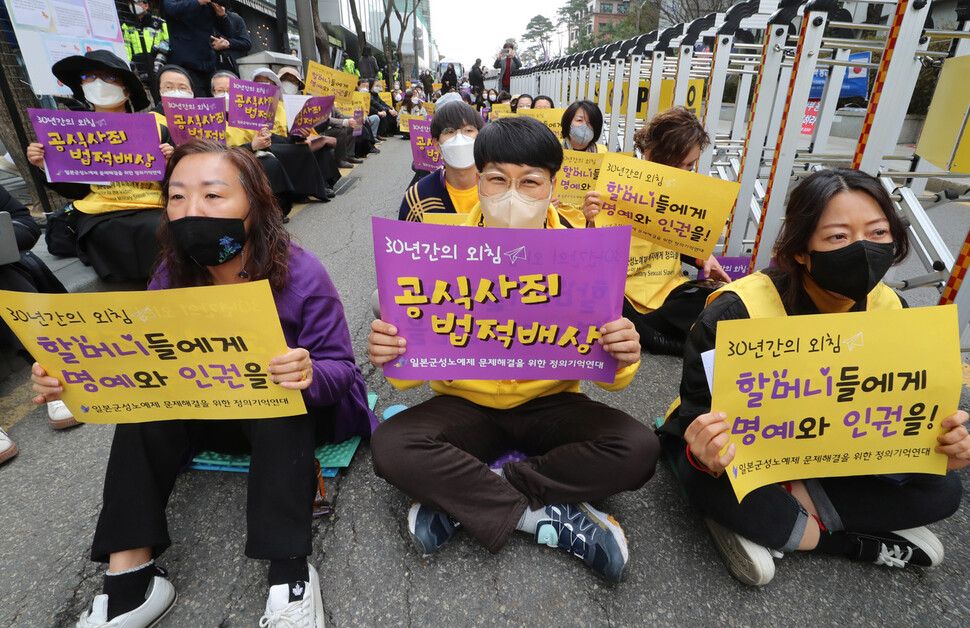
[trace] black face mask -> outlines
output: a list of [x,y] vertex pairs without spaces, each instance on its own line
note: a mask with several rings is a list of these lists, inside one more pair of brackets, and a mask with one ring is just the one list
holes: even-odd
[[855,301],[862,301],[882,278],[893,263],[895,248],[893,243],[878,243],[865,240],[860,240],[841,248],[829,251],[810,251],[811,268],[810,275],[821,288],[842,295]]
[[189,256],[202,266],[218,266],[232,259],[241,252],[247,238],[244,219],[191,216],[169,222],[169,228],[176,246],[181,252]]

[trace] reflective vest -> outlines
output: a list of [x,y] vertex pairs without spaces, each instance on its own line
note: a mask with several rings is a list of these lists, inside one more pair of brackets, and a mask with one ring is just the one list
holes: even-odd
[[122,24],[123,37],[129,59],[133,59],[135,55],[146,53],[150,53],[160,42],[169,40],[169,36],[166,22],[159,20],[163,23],[161,29],[156,29],[148,27],[142,28],[136,25]]

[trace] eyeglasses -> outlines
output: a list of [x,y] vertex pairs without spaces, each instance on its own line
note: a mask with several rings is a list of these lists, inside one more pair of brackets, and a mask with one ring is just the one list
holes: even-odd
[[96,72],[94,73],[85,73],[80,76],[82,84],[88,84],[99,78],[105,82],[111,84],[118,84],[122,83],[122,78],[116,75],[105,73]]
[[460,129],[446,128],[440,132],[439,137],[443,137],[448,136],[449,138],[454,135],[459,133],[473,139],[477,137],[479,130],[476,128],[464,128]]
[[533,197],[537,197],[545,191],[550,183],[550,179],[537,174],[532,174],[519,178],[509,177],[498,171],[489,171],[482,174],[481,181],[481,191],[486,196],[494,196],[503,194],[511,189],[514,182],[516,191],[521,194]]

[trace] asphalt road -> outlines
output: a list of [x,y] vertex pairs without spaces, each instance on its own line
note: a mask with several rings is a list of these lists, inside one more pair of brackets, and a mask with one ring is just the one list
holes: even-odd
[[[423,560],[410,545],[405,528],[409,499],[373,475],[369,448],[362,446],[348,471],[326,484],[336,512],[316,522],[312,561],[320,571],[329,626],[625,626],[660,625],[771,626],[800,624],[856,626],[966,626],[970,613],[965,584],[970,580],[970,512],[966,498],[956,516],[932,527],[946,546],[946,562],[937,568],[900,570],[811,555],[788,555],[778,561],[776,579],[761,589],[742,586],[725,570],[701,520],[685,506],[665,463],[643,490],[617,495],[597,505],[624,525],[632,555],[624,583],[609,585],[578,560],[558,550],[537,546],[525,535],[516,535],[502,551],[492,556],[461,532],[433,558]],[[22,450],[18,457],[0,468],[0,626],[70,626],[100,590],[102,567],[88,560],[112,427],[89,425],[58,433],[48,428],[44,411],[30,406],[24,369],[0,381],[0,419]],[[163,627],[256,626],[266,600],[265,565],[244,556],[246,478],[242,474],[188,471],[179,480],[168,509],[174,545],[161,559],[181,597]],[[395,403],[414,404],[431,395],[427,388],[397,393],[366,360],[365,347],[371,314],[368,299],[374,287],[370,216],[394,217],[410,175],[408,143],[395,138],[351,174],[357,181],[331,203],[310,205],[291,219],[290,227],[298,242],[321,257],[342,295],[357,353],[371,391],[379,393],[378,412]],[[618,406],[648,424],[663,413],[678,391],[680,359],[646,356],[635,381],[622,392],[608,393],[584,383],[588,395]],[[955,206],[947,218],[963,226],[946,230],[959,244],[966,232],[966,206]],[[970,407],[965,393],[960,407]]]

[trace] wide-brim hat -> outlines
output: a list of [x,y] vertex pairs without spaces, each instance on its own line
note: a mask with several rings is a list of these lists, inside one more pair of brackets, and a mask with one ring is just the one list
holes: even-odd
[[295,68],[287,66],[280,69],[277,75],[281,82],[285,76],[289,76],[295,78],[298,84],[300,89],[304,89],[305,84],[299,72]]
[[133,111],[141,111],[149,106],[149,98],[142,84],[127,62],[108,50],[87,51],[84,55],[76,55],[64,58],[52,65],[52,72],[56,78],[71,89],[74,97],[82,102],[86,102],[81,84],[81,76],[85,71],[99,70],[112,71],[121,75],[124,85],[128,91],[128,97]]

